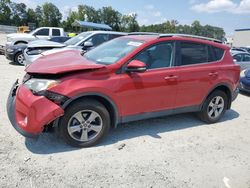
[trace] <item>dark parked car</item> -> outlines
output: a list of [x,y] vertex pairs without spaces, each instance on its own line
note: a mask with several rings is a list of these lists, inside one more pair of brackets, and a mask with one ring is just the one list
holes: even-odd
[[[17,45],[10,46],[5,50],[5,54],[6,58],[18,64],[23,65],[24,61],[23,51],[27,48],[27,44],[21,44]],[[65,36],[61,37],[59,36],[57,37],[53,37],[49,39],[49,41],[61,43],[63,43],[70,39],[70,37],[63,37]]]
[[246,69],[248,70],[243,70],[241,73],[240,77],[241,77],[240,79],[240,83],[239,87],[240,91],[244,91],[250,93],[250,69]]

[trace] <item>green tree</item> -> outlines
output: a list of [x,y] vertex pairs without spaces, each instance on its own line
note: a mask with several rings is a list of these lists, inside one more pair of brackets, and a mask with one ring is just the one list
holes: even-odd
[[115,10],[111,7],[110,6],[108,7],[103,7],[103,8],[99,10],[100,14],[101,21],[100,19],[100,21],[110,26],[111,28],[112,26],[112,29],[116,31],[120,31],[122,29],[120,28],[121,22],[122,14],[119,12]]
[[29,8],[27,10],[27,23],[37,23],[36,14],[36,13],[33,9]]
[[11,10],[10,5],[11,7],[11,1],[9,0],[0,0],[0,23],[6,25],[12,25],[11,22],[11,12],[12,14]]
[[59,10],[54,4],[50,3],[45,3],[44,5],[43,3],[42,10],[43,10],[42,25],[45,26],[56,27],[60,25],[60,22],[62,18],[62,15]]
[[38,27],[42,26],[43,16],[43,11],[41,6],[37,6],[35,10],[36,20],[35,22],[37,27]]
[[19,26],[26,25],[27,21],[27,16],[26,5],[23,3],[11,3],[12,15],[12,24],[17,25],[15,26]]
[[136,19],[137,19],[137,14],[132,14],[130,15],[123,15],[121,19],[121,31],[128,32],[135,32],[139,31],[139,25]]
[[67,31],[76,31],[76,28],[74,27],[72,27],[72,23],[76,20],[80,20],[79,15],[77,10],[77,12],[75,11],[70,10],[69,13],[69,14],[66,20],[62,22],[62,27]]
[[78,8],[78,16],[79,20],[81,20],[91,22],[95,22],[97,23],[101,21],[99,13],[99,11],[98,11],[94,8],[90,6],[84,5],[79,5]]

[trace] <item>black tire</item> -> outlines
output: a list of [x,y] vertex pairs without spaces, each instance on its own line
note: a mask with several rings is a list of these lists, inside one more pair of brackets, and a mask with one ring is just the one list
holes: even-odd
[[[77,147],[88,147],[93,146],[99,143],[105,136],[108,132],[110,128],[110,117],[109,113],[103,104],[95,100],[89,99],[83,99],[85,100],[80,100],[76,102],[75,102],[67,108],[66,108],[64,116],[61,117],[59,121],[59,125],[58,127],[60,136],[61,136],[66,143],[72,146]],[[69,132],[69,128],[67,127],[71,127],[70,123],[74,121],[78,122],[74,126],[76,127],[80,121],[79,121],[73,117],[78,113],[80,113],[83,118],[86,118],[85,122],[87,122],[88,118],[82,116],[85,111],[91,111],[98,114],[99,115],[97,120],[92,121],[92,122],[97,121],[102,122],[102,125],[99,133],[92,139],[88,141],[80,141],[75,137],[82,135],[83,131],[87,129],[87,135],[90,133],[95,133],[94,131],[90,130],[86,127],[82,127],[81,130],[75,132],[70,134]]]
[[[198,114],[201,120],[209,124],[215,123],[219,121],[224,114],[227,109],[228,103],[228,97],[225,92],[224,92],[220,90],[216,90],[208,96],[208,97],[204,103],[202,109]],[[217,97],[222,101],[223,100],[224,104],[223,106],[223,110],[222,110],[219,108],[218,107],[219,105],[217,105],[217,108],[216,107],[216,106],[213,108],[214,107],[209,106]],[[216,116],[215,111],[211,114],[214,114],[214,116],[215,117],[211,117],[212,115],[208,115],[211,113],[208,112],[211,112],[215,109],[217,109],[218,114],[218,116]],[[222,107],[222,102],[220,104]]]
[[[20,65],[24,65],[24,61],[20,61],[19,57],[24,55],[23,54],[22,52],[17,52],[19,53],[16,53],[14,60],[15,63]],[[23,57],[22,59],[24,60]]]

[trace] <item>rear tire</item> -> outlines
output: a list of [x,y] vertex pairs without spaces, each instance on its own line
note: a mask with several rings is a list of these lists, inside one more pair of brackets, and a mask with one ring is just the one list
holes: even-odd
[[228,97],[225,92],[218,90],[217,90],[210,94],[203,105],[201,112],[198,114],[201,120],[209,124],[215,123],[219,121],[224,114],[227,108],[228,104]]
[[65,115],[60,118],[59,123],[59,131],[60,135],[66,143],[72,146],[77,147],[88,147],[93,146],[99,143],[105,136],[108,132],[110,128],[110,117],[109,113],[103,104],[95,100],[89,99],[81,100],[74,103],[68,107],[65,111]]

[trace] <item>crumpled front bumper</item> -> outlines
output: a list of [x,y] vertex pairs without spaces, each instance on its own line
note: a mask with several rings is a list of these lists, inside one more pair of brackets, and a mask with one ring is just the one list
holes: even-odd
[[43,130],[44,126],[48,124],[64,114],[64,110],[59,106],[46,98],[42,96],[36,96],[28,89],[24,86],[18,84],[17,80],[11,89],[8,97],[7,104],[7,109],[8,117],[12,125],[20,134],[24,136],[33,138],[38,136]]

